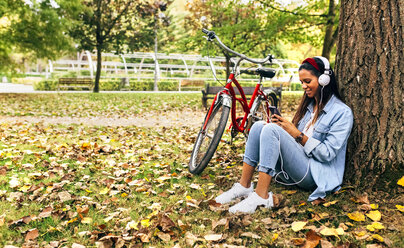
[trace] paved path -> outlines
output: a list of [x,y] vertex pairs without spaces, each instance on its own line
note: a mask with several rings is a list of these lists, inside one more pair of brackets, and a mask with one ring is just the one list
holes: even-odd
[[[89,91],[36,91],[34,90],[32,85],[15,84],[11,83],[0,83],[0,93],[41,93],[39,94],[46,93],[89,93]],[[199,93],[202,91],[180,91],[182,92],[176,91],[124,91],[100,91],[100,93],[146,93],[150,94],[161,93],[174,93],[178,94],[189,93]]]

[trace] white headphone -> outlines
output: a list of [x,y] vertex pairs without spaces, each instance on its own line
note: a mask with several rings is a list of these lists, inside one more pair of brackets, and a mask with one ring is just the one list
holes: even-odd
[[330,65],[328,59],[324,57],[320,56],[316,56],[315,58],[319,58],[323,62],[325,70],[323,74],[318,78],[318,82],[320,86],[327,86],[330,82],[330,76],[332,72],[330,69]]

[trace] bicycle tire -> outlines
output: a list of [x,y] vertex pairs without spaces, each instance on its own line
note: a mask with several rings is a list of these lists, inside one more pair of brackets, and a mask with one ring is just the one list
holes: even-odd
[[[198,134],[197,138],[195,142],[188,167],[190,172],[196,175],[201,173],[207,166],[214,154],[220,141],[227,123],[230,111],[230,107],[224,105],[220,99],[219,102],[213,106],[212,112],[207,123],[205,132],[202,127]],[[207,115],[206,115],[204,123],[206,122]],[[206,140],[208,142],[205,144]]]
[[262,96],[258,96],[255,100],[253,107],[250,111],[251,115],[249,116],[248,125],[245,131],[245,134],[248,135],[250,129],[255,122],[259,121],[263,121],[270,122],[271,116],[272,115],[270,111],[269,106],[273,106],[277,108],[278,100],[275,93],[270,93],[265,100]]

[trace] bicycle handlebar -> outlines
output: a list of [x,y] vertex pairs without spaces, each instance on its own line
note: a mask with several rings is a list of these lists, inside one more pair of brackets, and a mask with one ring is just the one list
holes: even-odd
[[249,58],[243,54],[236,52],[225,45],[224,45],[220,39],[215,33],[216,32],[210,31],[208,30],[203,28],[202,31],[204,33],[208,36],[208,41],[210,41],[216,38],[217,41],[219,46],[223,49],[241,58],[256,64],[263,64],[268,61],[272,62],[273,57],[274,58],[270,53],[265,59],[261,60],[257,60]]

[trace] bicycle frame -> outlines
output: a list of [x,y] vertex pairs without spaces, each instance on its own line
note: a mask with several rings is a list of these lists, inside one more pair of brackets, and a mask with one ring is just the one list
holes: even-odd
[[[203,130],[207,129],[206,128],[207,122],[213,110],[213,107],[216,103],[218,99],[221,95],[228,95],[232,99],[231,104],[231,117],[232,121],[231,125],[236,128],[237,131],[242,133],[245,132],[245,129],[248,116],[253,103],[257,95],[263,95],[261,91],[261,80],[257,83],[249,103],[246,97],[244,91],[242,87],[236,78],[234,72],[232,72],[229,77],[223,91],[219,92],[215,97],[212,102],[212,104],[209,110],[207,117],[203,126]],[[236,109],[236,105],[237,101],[240,102],[244,112],[244,115],[240,125],[237,122]],[[232,85],[234,83],[240,94],[241,98],[238,98]]]

